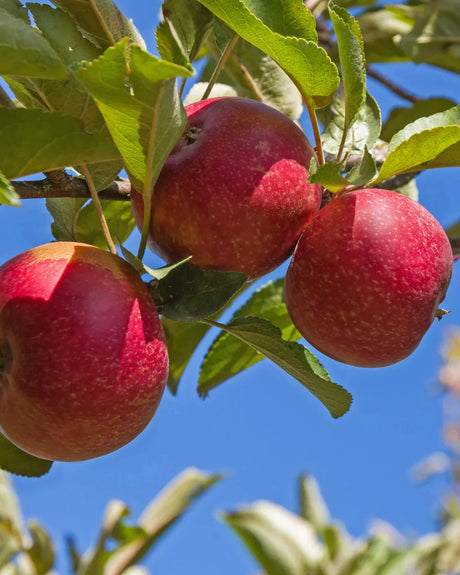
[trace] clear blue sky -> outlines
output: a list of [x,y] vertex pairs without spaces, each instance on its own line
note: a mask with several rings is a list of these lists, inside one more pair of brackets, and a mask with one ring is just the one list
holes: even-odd
[[[441,398],[436,384],[440,344],[452,325],[460,325],[460,270],[458,263],[444,307],[453,311],[442,322],[434,324],[415,353],[408,359],[392,367],[376,370],[347,367],[328,359],[323,360],[333,379],[354,393],[354,402],[350,413],[337,421],[295,381],[266,360],[213,391],[204,402],[196,393],[199,361],[190,363],[175,399],[167,391],[154,421],[140,437],[114,454],[84,463],[55,464],[48,475],[38,480],[15,478],[25,517],[36,517],[49,530],[58,546],[60,573],[70,571],[64,552],[64,537],[72,532],[81,551],[94,542],[107,500],[117,498],[127,502],[135,518],[151,498],[176,474],[190,465],[210,471],[227,471],[227,478],[204,496],[158,545],[146,562],[152,573],[170,575],[242,575],[257,572],[255,563],[230,530],[216,519],[216,511],[264,498],[296,510],[296,481],[301,471],[316,475],[334,516],[346,523],[352,535],[362,535],[372,517],[387,520],[408,536],[433,530],[440,499],[448,486],[441,476],[423,485],[413,485],[408,470],[427,454],[443,448]],[[3,231],[0,252],[1,263],[23,250],[52,240],[49,217],[42,201],[26,201],[20,209],[0,207],[0,227]],[[418,178],[422,202],[445,226],[460,218],[458,192],[459,170],[431,171]],[[378,68],[419,95],[458,97],[458,77],[423,66],[401,65]],[[153,51],[153,34],[160,2],[120,0],[119,7],[133,18]],[[386,114],[392,106],[405,104],[371,79],[368,87]],[[278,277],[284,272],[280,269],[270,277]],[[200,350],[204,353],[208,339]]]

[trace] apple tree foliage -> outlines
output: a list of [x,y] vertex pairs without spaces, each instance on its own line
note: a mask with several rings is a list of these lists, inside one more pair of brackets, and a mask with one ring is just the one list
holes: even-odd
[[[0,0],[0,203],[14,207],[31,197],[44,197],[53,221],[50,234],[57,240],[80,241],[110,249],[100,224],[100,205],[119,252],[145,277],[161,313],[170,356],[169,390],[175,395],[188,362],[208,330],[219,329],[202,362],[197,391],[203,396],[228,379],[266,357],[291,375],[324,404],[334,418],[344,415],[350,407],[352,396],[332,379],[311,351],[298,342],[300,335],[289,318],[283,298],[283,280],[271,281],[254,292],[242,274],[204,271],[187,262],[153,271],[141,262],[147,235],[143,232],[137,257],[122,246],[135,227],[128,198],[126,174],[149,206],[159,171],[185,126],[184,104],[201,98],[209,85],[212,95],[240,95],[272,105],[296,121],[305,109],[313,130],[318,159],[310,167],[310,179],[333,194],[348,186],[383,186],[416,197],[415,175],[422,170],[460,165],[460,107],[446,99],[419,99],[379,78],[411,103],[393,111],[383,125],[378,104],[365,87],[368,74],[377,77],[372,63],[415,61],[460,73],[458,0],[377,5],[373,0],[341,0],[336,2],[281,0],[164,0],[162,21],[155,33],[160,58],[149,53],[139,32],[111,0],[53,0],[53,5]],[[36,477],[45,473],[52,464],[29,456],[0,438],[0,466],[8,471]],[[448,230],[454,250],[459,251],[459,224]],[[235,310],[229,320],[220,318],[230,306]],[[45,179],[22,179],[43,172]],[[243,305],[234,303],[245,291]]]

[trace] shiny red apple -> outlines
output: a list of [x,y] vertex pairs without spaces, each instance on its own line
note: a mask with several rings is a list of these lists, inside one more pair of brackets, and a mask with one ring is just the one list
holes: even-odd
[[439,305],[443,301],[451,277],[453,260],[451,247],[445,232],[435,218],[420,204],[396,192],[379,189],[364,189],[344,194],[334,199],[322,209],[300,238],[287,272],[285,286],[285,297],[288,310],[295,325],[308,342],[325,354],[341,362],[361,367],[380,367],[398,362],[413,352],[432,323]]
[[145,285],[135,271],[124,260],[105,251],[88,245],[69,242],[59,242],[43,245],[20,254],[0,267],[0,430],[18,447],[41,458],[65,461],[83,460],[100,456],[120,448],[139,434],[155,414],[164,390],[168,368],[168,355],[159,317]]
[[[320,209],[322,187],[308,183],[309,167],[314,151],[301,129],[287,117],[269,106],[244,98],[232,97],[207,100],[186,106],[187,128],[164,165],[154,190],[149,240],[151,248],[169,263],[192,256],[192,262],[204,268],[244,272],[252,278],[266,274],[282,263],[290,254],[299,235]],[[142,229],[143,213],[143,200],[141,195],[132,188],[132,205],[138,227]]]

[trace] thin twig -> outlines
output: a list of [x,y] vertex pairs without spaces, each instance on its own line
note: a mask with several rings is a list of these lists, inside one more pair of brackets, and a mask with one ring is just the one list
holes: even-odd
[[[55,198],[67,197],[76,198],[91,198],[89,189],[85,181],[81,178],[70,176],[64,172],[65,176],[58,181],[53,181],[49,177],[40,180],[22,181],[12,181],[11,184],[14,189],[22,199]],[[130,201],[130,182],[126,180],[118,180],[113,182],[105,189],[98,193],[99,198],[103,200]]]
[[225,48],[210,79],[207,87],[201,99],[204,100],[209,97],[213,87],[217,80],[227,60],[235,45],[239,38],[239,35],[235,32],[230,39]]
[[371,77],[376,80],[389,89],[395,94],[400,97],[412,103],[418,102],[421,98],[415,95],[408,92],[404,89],[390,80],[385,76],[376,71],[373,67],[367,65],[367,74]]
[[101,202],[95,187],[93,180],[89,171],[86,166],[87,165],[82,165],[80,168],[82,175],[84,176],[87,183],[94,206],[105,238],[109,249],[113,254],[117,255],[116,247],[111,236],[110,232],[102,207]]

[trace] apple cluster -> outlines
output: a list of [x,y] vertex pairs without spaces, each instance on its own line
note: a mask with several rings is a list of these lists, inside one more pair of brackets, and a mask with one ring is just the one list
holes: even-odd
[[[153,195],[149,245],[170,264],[190,256],[194,263],[206,269],[243,272],[253,280],[273,270],[293,254],[285,279],[285,301],[293,322],[309,343],[329,357],[355,366],[374,367],[390,365],[410,355],[431,324],[446,293],[452,271],[453,258],[448,238],[435,218],[419,204],[399,193],[380,189],[362,189],[338,195],[321,210],[322,186],[309,183],[309,164],[316,154],[301,129],[283,114],[263,104],[243,98],[216,98],[187,106],[187,128],[169,156],[156,183]],[[158,408],[168,375],[168,352],[158,313],[147,288],[135,270],[125,260],[93,246],[70,242],[45,244],[18,255],[0,267],[0,422],[2,432],[21,449],[46,460],[77,461],[104,455],[128,443],[146,427]],[[132,187],[131,202],[137,225],[143,227],[143,196]]]

